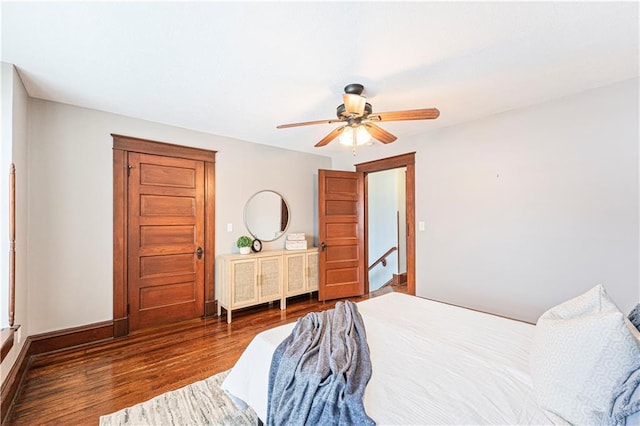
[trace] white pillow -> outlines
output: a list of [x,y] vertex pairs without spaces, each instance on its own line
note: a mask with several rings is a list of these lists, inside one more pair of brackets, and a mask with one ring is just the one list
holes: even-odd
[[574,424],[602,424],[615,385],[629,370],[640,353],[640,334],[610,299],[602,286],[598,285],[584,294],[550,309],[539,318],[535,329],[530,358],[531,374],[537,401],[540,406]]

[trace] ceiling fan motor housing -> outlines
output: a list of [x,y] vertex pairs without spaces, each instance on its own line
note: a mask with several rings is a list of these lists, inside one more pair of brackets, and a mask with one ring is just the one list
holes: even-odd
[[360,84],[354,83],[353,83],[346,86],[345,86],[344,90],[346,94],[349,94],[362,95],[362,94],[364,90],[364,86]]
[[[341,104],[337,107],[336,114],[339,119],[348,118],[352,116],[346,112],[346,108],[344,104]],[[370,114],[372,113],[372,107],[370,103],[365,103],[364,111],[361,117],[365,118]]]

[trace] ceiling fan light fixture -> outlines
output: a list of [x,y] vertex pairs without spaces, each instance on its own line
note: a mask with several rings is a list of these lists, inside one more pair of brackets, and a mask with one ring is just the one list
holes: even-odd
[[[372,138],[368,131],[362,126],[358,126],[356,129],[356,142],[357,146],[365,145],[371,142]],[[344,130],[340,136],[339,141],[342,145],[349,146],[353,146],[353,136],[354,128],[347,126]]]
[[357,94],[343,94],[343,101],[345,106],[346,114],[349,115],[362,116],[364,113],[366,101],[366,98]]
[[409,110],[373,113],[372,105],[366,102],[366,98],[362,94],[365,86],[355,83],[346,86],[344,90],[343,103],[337,106],[336,111],[337,119],[320,120],[286,124],[275,126],[280,129],[285,128],[319,124],[344,123],[336,128],[314,145],[316,147],[322,147],[337,139],[339,143],[352,147],[354,155],[358,146],[367,145],[373,145],[373,139],[383,144],[387,144],[397,141],[397,137],[376,124],[380,122],[436,119],[440,115],[438,108],[425,108]]

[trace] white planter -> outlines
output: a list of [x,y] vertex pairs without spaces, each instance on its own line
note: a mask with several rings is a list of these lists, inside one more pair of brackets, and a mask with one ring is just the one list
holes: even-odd
[[239,247],[240,253],[241,254],[249,254],[251,252],[251,248],[249,247],[241,247],[240,249]]

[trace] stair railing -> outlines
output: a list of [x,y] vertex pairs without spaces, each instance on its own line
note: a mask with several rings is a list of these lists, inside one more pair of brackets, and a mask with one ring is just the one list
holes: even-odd
[[377,265],[381,263],[384,268],[387,264],[387,257],[392,253],[399,249],[395,246],[389,249],[381,256],[368,267],[368,270],[370,270],[376,266]]

